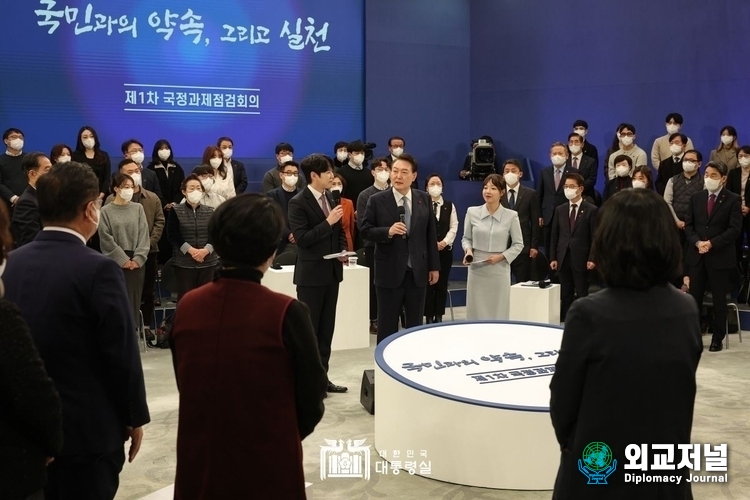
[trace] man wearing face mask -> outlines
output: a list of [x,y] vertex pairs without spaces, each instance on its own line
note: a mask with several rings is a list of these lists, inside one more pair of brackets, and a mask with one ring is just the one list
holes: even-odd
[[52,165],[49,159],[43,152],[32,152],[23,156],[22,167],[26,173],[28,180],[28,186],[19,198],[13,211],[12,224],[12,231],[16,248],[31,242],[42,228],[41,219],[39,215],[36,185],[39,178],[50,171]]
[[[742,222],[742,228],[740,236],[736,239],[736,244],[737,260],[738,264],[742,261],[743,255],[743,247],[745,240],[750,241],[750,208],[750,184],[747,179],[750,179],[750,146],[746,145],[739,148],[737,155],[738,164],[741,168],[736,168],[728,171],[726,186],[728,190],[736,194],[740,195],[741,200]],[[744,262],[742,268],[746,268],[748,262]]]
[[608,160],[608,177],[610,180],[616,177],[614,159],[621,155],[625,155],[630,157],[633,165],[647,165],[647,157],[645,151],[635,144],[636,132],[634,125],[626,123],[621,123],[617,130],[617,136],[623,147],[611,154]]
[[348,142],[344,141],[338,141],[334,146],[334,157],[333,161],[334,165],[334,171],[337,172],[344,166],[348,164]]
[[0,156],[0,196],[7,202],[9,207],[13,207],[17,203],[18,199],[27,187],[27,177],[22,168],[24,139],[23,132],[15,128],[9,128],[3,134],[3,140],[6,146],[6,152]]
[[[651,152],[651,158],[652,164],[655,169],[660,170],[662,161],[675,156],[671,149],[672,139],[673,135],[680,132],[683,124],[683,118],[681,114],[677,113],[670,113],[666,116],[665,123],[667,133],[654,141]],[[691,139],[683,135],[686,139],[683,144],[686,150],[694,149]]]
[[76,162],[57,164],[37,182],[39,210],[44,227],[34,241],[14,251],[3,276],[7,299],[16,304],[30,328],[34,342],[63,403],[63,450],[47,467],[49,479],[45,489],[45,498],[114,498],[118,488],[119,478],[126,456],[124,441],[130,439],[128,462],[135,460],[143,438],[143,426],[150,421],[140,357],[122,271],[115,261],[86,247],[85,242],[98,230],[100,202],[100,181],[89,167]]
[[348,165],[342,167],[338,173],[345,179],[347,188],[345,193],[342,196],[356,203],[360,194],[366,189],[373,185],[373,176],[370,170],[365,163],[365,144],[361,141],[355,141],[348,144],[347,148],[349,153]]
[[[277,145],[275,149],[276,155],[276,166],[265,173],[263,179],[263,192],[266,194],[273,189],[280,187],[282,183],[279,173],[280,172],[279,167],[286,162],[293,161],[293,157],[294,149],[291,144],[283,142]],[[307,185],[303,175],[299,177],[297,188],[302,189]]]
[[556,207],[566,202],[566,200],[563,189],[563,179],[566,174],[576,172],[566,165],[567,161],[567,148],[562,142],[556,142],[552,144],[550,151],[550,158],[552,165],[543,168],[540,172],[537,182],[536,190],[541,201],[541,217],[538,222],[539,226],[544,228],[544,236],[545,238],[544,245],[548,256],[549,255],[551,231],[551,223]]
[[740,196],[724,188],[727,180],[728,168],[721,162],[708,162],[705,169],[704,182],[706,189],[695,194],[691,197],[687,213],[685,228],[687,243],[685,249],[685,259],[690,280],[690,294],[695,298],[699,311],[702,307],[705,292],[710,291],[712,295],[713,310],[712,336],[709,352],[721,351],[726,333],[727,311],[727,298],[739,278],[736,263],[735,241],[739,237],[742,226],[742,213],[740,205]]
[[389,139],[388,143],[388,147],[390,155],[390,162],[391,164],[396,161],[400,155],[404,153],[405,141],[404,139],[398,136],[394,136]]
[[520,160],[510,159],[505,161],[503,168],[503,175],[507,188],[501,199],[502,206],[518,213],[523,239],[524,249],[511,263],[511,271],[517,283],[531,280],[531,259],[537,258],[541,229],[539,223],[541,216],[539,199],[536,191],[520,184],[523,173]]
[[283,230],[277,250],[277,254],[283,253],[288,245],[295,245],[296,243],[294,236],[289,226],[288,207],[289,202],[300,190],[297,186],[299,178],[299,165],[293,161],[288,161],[279,167],[281,177],[283,182],[281,186],[268,192],[267,196],[276,202],[281,208],[284,214],[286,224]]
[[702,156],[700,152],[696,150],[690,150],[685,152],[682,158],[682,172],[669,179],[665,187],[664,198],[671,210],[675,219],[675,223],[678,230],[681,244],[684,247],[686,240],[686,236],[684,231],[689,208],[690,200],[693,195],[703,190],[704,186],[703,176],[699,175]]
[[589,127],[587,121],[579,119],[574,122],[573,127],[573,132],[579,135],[582,139],[582,152],[584,156],[591,158],[594,162],[594,169],[598,171],[599,160],[597,148],[589,141],[587,135]]
[[582,136],[575,132],[568,135],[568,148],[569,156],[566,163],[566,166],[576,170],[584,179],[584,197],[590,197],[593,201],[596,181],[597,179],[597,166],[598,162],[586,155],[583,151],[584,140]]
[[158,178],[155,172],[142,166],[145,158],[143,144],[136,139],[130,139],[122,143],[121,150],[125,159],[131,160],[138,166],[139,178],[135,179],[137,185],[157,195],[163,207],[169,202],[163,196]]
[[682,172],[682,161],[688,139],[684,134],[679,133],[675,133],[669,136],[669,147],[671,156],[661,161],[657,174],[657,178],[655,182],[656,189],[659,194],[663,196],[668,180]]

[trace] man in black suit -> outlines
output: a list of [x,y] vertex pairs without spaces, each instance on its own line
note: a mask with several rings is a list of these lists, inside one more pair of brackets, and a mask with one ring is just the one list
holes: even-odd
[[597,162],[592,158],[584,154],[583,149],[584,138],[575,132],[568,135],[568,146],[569,156],[566,162],[566,168],[576,171],[584,178],[584,191],[583,196],[589,198],[587,201],[593,202],[595,198],[595,186],[597,178]]
[[[332,338],[334,333],[336,309],[340,282],[344,279],[342,262],[348,261],[346,257],[325,260],[323,256],[344,251],[348,248],[340,221],[343,215],[342,205],[335,205],[329,190],[333,179],[333,163],[329,157],[319,154],[312,154],[303,159],[301,166],[308,185],[289,201],[288,214],[289,224],[298,248],[298,252],[294,274],[294,282],[297,286],[298,299],[309,307],[313,326],[317,337],[320,356],[327,373],[328,372]],[[329,379],[327,388],[328,392],[347,392],[347,387],[335,385]]]
[[276,202],[282,209],[285,216],[286,226],[283,230],[277,250],[277,254],[283,253],[288,245],[296,243],[289,224],[288,207],[289,203],[293,197],[297,195],[300,191],[297,185],[299,174],[299,165],[293,161],[288,161],[279,167],[283,185],[268,192],[267,196]]
[[99,180],[88,166],[74,162],[57,164],[37,182],[39,210],[44,227],[34,241],[11,253],[4,276],[6,298],[17,305],[30,328],[34,342],[59,393],[63,404],[64,449],[49,466],[49,480],[45,490],[46,499],[113,499],[116,493],[125,456],[124,443],[130,437],[129,462],[133,460],[138,452],[143,435],[142,426],[150,421],[142,369],[131,311],[128,303],[122,271],[114,261],[86,247],[85,242],[96,232],[100,217]]
[[556,142],[551,145],[550,156],[552,165],[541,169],[536,188],[538,194],[541,201],[541,210],[542,214],[538,224],[544,228],[544,243],[548,258],[550,253],[551,223],[557,206],[566,202],[566,200],[563,189],[563,176],[574,171],[566,165],[567,159],[567,147],[560,142]]
[[28,178],[28,186],[16,202],[12,219],[12,232],[16,248],[31,242],[42,228],[38,207],[36,185],[39,178],[50,171],[52,165],[49,159],[43,152],[33,152],[25,155],[22,161],[21,165]]
[[133,177],[134,182],[145,189],[154,193],[158,196],[163,206],[170,202],[165,199],[161,189],[157,174],[152,170],[143,167],[144,155],[143,144],[136,139],[129,139],[121,144],[121,150],[125,158],[134,161],[139,169],[140,173]]
[[742,223],[742,213],[740,205],[740,196],[724,188],[727,178],[728,168],[723,162],[716,161],[707,163],[704,176],[705,189],[692,196],[685,226],[685,232],[687,241],[685,258],[690,279],[690,293],[697,302],[699,311],[702,307],[705,290],[711,291],[713,304],[713,335],[709,350],[713,352],[722,350],[722,343],[726,334],[727,304],[727,297],[739,278],[736,259],[735,240],[740,234]]
[[594,160],[594,169],[598,170],[599,159],[597,148],[586,139],[588,131],[588,123],[584,120],[579,119],[574,122],[573,127],[573,132],[576,133],[583,138],[582,151],[584,156],[586,156]]
[[684,134],[679,133],[675,133],[669,136],[671,157],[661,160],[659,164],[655,186],[658,193],[663,196],[666,188],[667,182],[676,175],[683,173],[683,160],[688,139]]
[[220,137],[217,142],[217,146],[221,149],[225,164],[227,168],[232,168],[235,191],[238,196],[247,190],[248,181],[247,174],[243,163],[232,159],[233,153],[233,140],[228,137]]
[[523,173],[520,161],[515,159],[508,159],[502,168],[507,188],[501,200],[503,207],[516,211],[519,217],[523,237],[524,249],[511,263],[511,270],[517,283],[531,280],[531,259],[537,258],[541,229],[539,225],[541,214],[538,196],[536,191],[520,184]]
[[440,267],[435,219],[432,213],[430,196],[426,193],[410,187],[417,177],[417,161],[410,155],[403,153],[391,167],[391,183],[393,188],[373,194],[368,201],[364,216],[360,223],[364,239],[375,242],[375,283],[378,300],[378,343],[397,331],[400,311],[405,310],[405,328],[421,325],[424,309],[426,283],[432,285],[438,281]]
[[584,182],[582,176],[577,173],[569,173],[564,178],[564,192],[568,202],[557,207],[553,221],[550,251],[550,269],[559,271],[561,290],[561,308],[560,313],[561,321],[565,322],[565,316],[574,299],[587,296],[589,286],[588,271],[595,267],[591,255],[591,251],[595,229],[595,220],[596,206],[582,199]]

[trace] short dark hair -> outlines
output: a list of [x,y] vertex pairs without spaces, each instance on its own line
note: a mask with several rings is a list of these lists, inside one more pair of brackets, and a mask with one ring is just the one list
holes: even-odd
[[740,146],[738,153],[741,152],[750,155],[750,145],[745,145],[741,147]]
[[702,162],[702,155],[698,150],[692,149],[691,150],[687,150],[683,155],[683,159],[684,159],[684,155],[691,153],[695,154],[699,162]]
[[652,189],[654,188],[653,179],[653,175],[651,169],[646,165],[639,165],[634,168],[632,177],[635,177],[635,173],[640,173],[646,178],[647,184],[647,188]]
[[671,282],[682,273],[682,253],[677,232],[674,228],[674,219],[664,199],[655,192],[647,189],[625,189],[616,193],[602,207],[592,249],[593,258],[607,286],[644,290],[656,285],[665,285]]
[[364,152],[365,150],[365,145],[362,141],[356,140],[358,141],[354,141],[350,142],[347,146],[347,149],[349,153],[358,152]]
[[510,164],[518,168],[520,170],[519,171],[523,172],[523,168],[521,162],[517,159],[512,158],[505,161],[504,162],[502,167],[502,171],[504,171],[505,166]]
[[584,138],[579,134],[575,132],[571,132],[573,133],[568,134],[568,141],[573,138],[575,137],[579,138],[583,143]]
[[68,162],[55,164],[48,173],[40,177],[36,186],[40,218],[46,226],[62,223],[71,222],[81,215],[87,204],[98,199],[100,191],[99,181],[96,175],[89,166],[76,162]]
[[10,134],[15,133],[20,134],[25,137],[25,135],[20,129],[14,128],[9,128],[3,132],[3,140],[7,140],[10,135]]
[[586,129],[586,131],[589,127],[588,124],[585,120],[579,119],[577,120],[575,120],[573,124],[573,128],[582,127]]
[[491,183],[501,191],[505,191],[507,186],[503,176],[496,174],[489,174],[484,180],[482,185],[483,187],[490,183]]
[[669,121],[672,120],[677,124],[682,125],[683,123],[683,118],[681,114],[680,113],[672,112],[667,115],[665,119],[665,123],[671,122]]
[[140,145],[141,149],[145,149],[142,143],[139,140],[132,138],[123,142],[121,146],[121,150],[123,154],[127,154],[130,145],[135,144]]
[[330,159],[325,155],[317,153],[306,156],[301,162],[300,167],[304,174],[308,184],[312,184],[312,174],[315,173],[319,176],[325,172],[333,171],[333,165]]
[[633,165],[633,161],[632,158],[627,155],[621,154],[617,156],[616,156],[613,162],[613,165],[616,165],[621,162],[626,161],[631,169],[632,169]]
[[437,173],[432,173],[426,177],[424,184],[424,188],[426,192],[429,183],[432,178],[437,177],[440,181],[442,185],[446,185],[441,175]]
[[333,151],[335,154],[338,150],[338,149],[346,147],[348,150],[348,142],[344,141],[339,141],[335,143]]
[[719,171],[721,176],[727,176],[728,172],[728,167],[724,162],[720,161],[709,161],[706,165],[704,171],[710,168],[714,168]]
[[580,187],[584,186],[584,179],[582,175],[576,172],[569,172],[563,176],[562,183],[564,184],[566,180],[570,179],[575,181],[578,187]]
[[626,123],[621,123],[618,128],[617,131],[618,135],[623,129],[628,129],[634,134],[636,134],[636,130],[634,126],[632,124]]
[[679,137],[681,140],[683,145],[687,145],[687,136],[683,134],[678,132],[679,133],[674,133],[670,135],[668,140],[669,140],[670,144],[675,138]]
[[281,171],[283,171],[286,166],[293,166],[297,168],[299,172],[299,165],[297,162],[293,161],[287,161],[278,166],[278,170]]
[[197,181],[200,185],[201,191],[205,192],[205,189],[202,184],[201,180],[195,172],[186,176],[181,183],[180,187],[180,191],[186,191],[187,187],[187,183],[190,181]]
[[292,145],[288,143],[284,142],[280,142],[282,143],[277,144],[275,148],[275,154],[279,154],[280,152],[285,150],[294,153],[294,149]]
[[391,144],[393,140],[401,140],[405,147],[406,143],[405,141],[402,137],[398,136],[392,136],[394,137],[390,137],[388,141],[388,146],[391,147]]
[[11,225],[11,220],[5,203],[0,203],[0,265],[4,262],[7,257],[7,253],[12,249],[13,240],[10,229]]
[[204,175],[214,175],[214,169],[210,165],[206,165],[203,164],[196,166],[191,173],[197,176]]
[[135,182],[131,176],[126,174],[121,173],[117,173],[112,176],[112,181],[110,189],[110,192],[113,193],[115,188],[120,188],[125,182],[130,180],[133,184],[135,188]]
[[68,149],[72,156],[74,150],[65,144],[63,143],[58,143],[53,146],[50,153],[49,158],[54,164],[61,155],[64,149]]
[[372,159],[370,164],[371,170],[373,170],[378,167],[379,167],[381,163],[385,162],[390,170],[391,166],[391,161],[390,157],[378,157],[373,159]]
[[37,151],[26,153],[23,157],[21,163],[21,167],[24,172],[28,175],[30,171],[36,171],[39,167],[39,159],[46,156],[46,154],[42,152]]
[[257,267],[267,261],[275,252],[285,224],[284,216],[280,206],[263,194],[247,193],[232,198],[221,204],[210,218],[208,226],[209,240],[222,260],[224,267]]
[[228,141],[232,146],[233,148],[233,140],[229,137],[223,136],[225,137],[220,137],[217,141],[216,146],[219,147],[220,147],[221,143],[225,141]]
[[122,160],[118,163],[118,168],[117,166],[118,171],[122,169],[124,167],[131,164],[135,164],[135,162],[131,159],[127,158]]
[[416,159],[411,155],[407,153],[402,153],[402,154],[398,156],[394,162],[395,164],[395,161],[402,160],[407,162],[411,165],[412,173],[416,173],[418,170],[418,165]]

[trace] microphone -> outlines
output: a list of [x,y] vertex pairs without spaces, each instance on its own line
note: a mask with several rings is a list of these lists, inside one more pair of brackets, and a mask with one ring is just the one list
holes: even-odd
[[332,189],[331,194],[333,201],[333,208],[337,207],[340,203],[341,197],[341,191],[337,190],[333,190]]
[[[397,207],[398,209],[399,219],[401,223],[405,224],[405,209],[403,205],[401,205]],[[407,235],[401,235],[405,238],[406,238]]]

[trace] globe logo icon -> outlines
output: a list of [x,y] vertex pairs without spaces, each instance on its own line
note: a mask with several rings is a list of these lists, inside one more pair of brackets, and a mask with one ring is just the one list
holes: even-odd
[[617,460],[613,459],[612,449],[605,443],[601,442],[590,442],[584,449],[582,453],[582,457],[578,462],[579,471],[588,478],[588,484],[604,485],[607,484],[607,477],[613,473],[617,466]]

